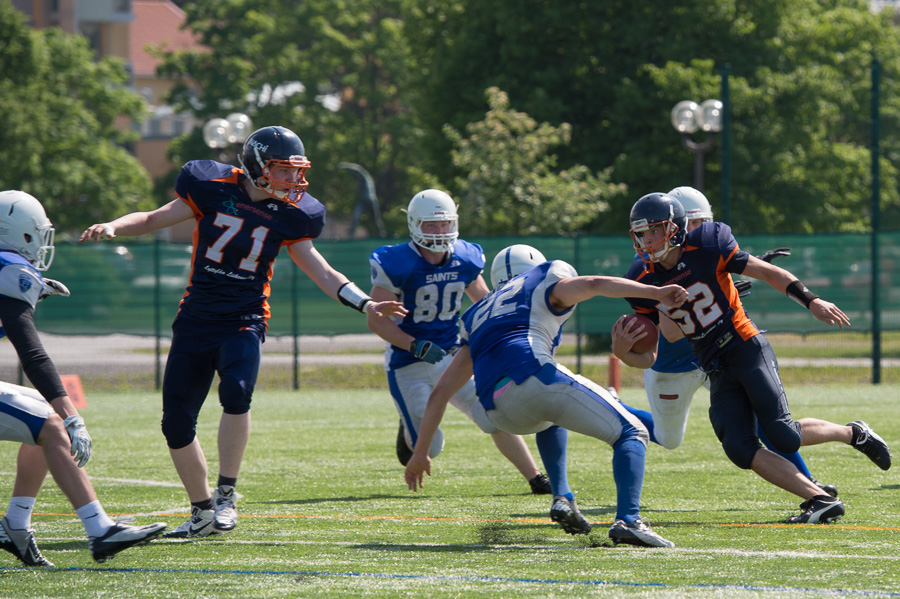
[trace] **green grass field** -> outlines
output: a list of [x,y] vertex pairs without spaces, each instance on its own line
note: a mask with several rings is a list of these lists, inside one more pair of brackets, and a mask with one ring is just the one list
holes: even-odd
[[[641,510],[659,532],[676,543],[676,549],[613,548],[605,535],[615,511],[610,448],[598,441],[572,434],[569,446],[569,476],[585,516],[596,526],[593,534],[577,538],[564,534],[548,517],[550,498],[529,495],[526,481],[498,454],[490,440],[454,410],[444,422],[447,444],[422,492],[408,492],[393,450],[398,420],[386,391],[356,390],[325,391],[305,388],[297,392],[260,391],[254,401],[254,427],[239,484],[239,528],[224,538],[189,542],[161,540],[125,552],[101,566],[91,560],[81,526],[61,492],[49,480],[38,500],[34,525],[42,552],[58,567],[42,571],[20,568],[13,557],[0,551],[0,597],[241,597],[620,597],[761,598],[841,596],[900,597],[900,465],[884,473],[848,446],[833,444],[806,448],[803,453],[816,478],[839,486],[848,514],[835,525],[789,526],[778,523],[797,509],[800,500],[727,463],[705,417],[709,394],[701,390],[695,401],[685,445],[673,452],[651,445]],[[139,524],[163,519],[173,528],[185,520],[188,506],[160,434],[158,394],[92,394],[88,388],[89,408],[83,412],[94,440],[94,457],[87,468],[110,515],[135,515]],[[897,450],[900,445],[900,421],[897,417],[898,386],[808,386],[787,388],[794,417],[816,416],[839,422],[866,419]],[[212,397],[201,415],[200,438],[207,450],[211,473],[216,473],[215,437],[220,409]],[[2,510],[11,492],[16,445],[2,442],[3,483]],[[646,408],[643,389],[625,388],[622,400]]]

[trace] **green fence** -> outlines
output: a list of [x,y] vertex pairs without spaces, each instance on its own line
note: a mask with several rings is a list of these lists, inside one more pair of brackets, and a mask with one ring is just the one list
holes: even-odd
[[[189,245],[154,242],[106,243],[94,244],[58,244],[55,261],[46,275],[64,282],[72,291],[72,297],[43,302],[36,314],[37,327],[44,332],[66,335],[102,335],[118,333],[145,336],[171,336],[170,325],[189,275],[191,249]],[[813,236],[746,236],[740,239],[741,247],[755,254],[779,246],[791,246],[793,255],[779,259],[778,264],[790,270],[817,293],[841,307],[851,319],[854,331],[872,331],[870,236],[849,234]],[[326,297],[283,253],[276,264],[271,299],[270,335],[336,335],[368,332],[363,317],[353,317],[347,308]],[[526,242],[540,249],[548,258],[567,260],[582,274],[623,275],[635,255],[626,236],[609,237],[549,238],[472,238],[484,248],[489,263],[495,253],[511,243]],[[757,325],[771,332],[813,333],[828,330],[801,308],[763,283],[757,283],[744,303]],[[900,232],[880,236],[881,278],[879,302],[882,330],[900,330],[900,275]],[[369,286],[368,254],[380,245],[399,241],[371,239],[359,241],[316,241],[316,246],[330,264],[367,290]],[[625,301],[599,299],[582,304],[567,325],[566,333],[607,334],[616,318],[629,310]]]

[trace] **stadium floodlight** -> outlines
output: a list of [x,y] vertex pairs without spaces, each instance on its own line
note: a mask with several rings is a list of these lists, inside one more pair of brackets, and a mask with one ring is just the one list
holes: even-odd
[[226,118],[214,117],[206,122],[202,131],[204,141],[209,148],[219,151],[219,159],[223,162],[229,162],[230,156],[228,150],[233,149],[238,151],[253,129],[252,120],[245,114],[236,112],[229,114]]
[[[716,99],[708,99],[699,104],[690,100],[684,100],[679,102],[672,108],[670,117],[673,127],[681,134],[683,146],[694,153],[694,188],[703,191],[704,154],[714,145],[716,135],[722,130],[723,116],[723,103]],[[701,142],[695,142],[690,136],[697,131],[707,132],[707,139]]]

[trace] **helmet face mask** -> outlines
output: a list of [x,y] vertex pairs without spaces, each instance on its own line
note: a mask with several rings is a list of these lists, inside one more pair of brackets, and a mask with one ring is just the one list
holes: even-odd
[[[687,220],[684,209],[678,200],[673,197],[663,193],[653,193],[644,196],[637,201],[631,210],[629,231],[632,238],[635,250],[645,263],[659,262],[667,256],[670,251],[684,244],[687,228]],[[644,236],[654,226],[663,226],[663,234],[657,239],[652,242],[645,241]]]
[[[407,210],[407,218],[410,235],[414,243],[424,249],[438,253],[450,251],[454,242],[458,239],[458,217],[456,205],[452,198],[444,192],[436,189],[427,189],[416,194],[409,203]],[[425,232],[422,225],[429,222],[448,222],[449,226],[447,232]]]
[[[251,134],[244,143],[242,153],[238,158],[244,173],[255,188],[259,189],[275,199],[292,202],[300,201],[308,186],[305,174],[311,165],[305,154],[305,149],[299,137],[288,129],[278,126],[271,126],[259,129]],[[297,175],[289,180],[274,176],[275,170],[280,168],[296,171]]]
[[0,250],[14,251],[24,257],[36,268],[41,271],[47,270],[52,263],[55,253],[54,241],[55,231],[42,206],[36,198],[22,191],[13,190],[0,192]]
[[533,247],[522,244],[516,244],[501,250],[495,257],[492,263],[490,276],[493,289],[497,288],[514,277],[527,271],[534,267],[547,261],[543,254]]

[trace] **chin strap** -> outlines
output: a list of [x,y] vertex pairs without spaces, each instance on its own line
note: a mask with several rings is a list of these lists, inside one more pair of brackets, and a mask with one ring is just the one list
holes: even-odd
[[364,314],[367,304],[373,302],[372,298],[364,293],[357,285],[352,282],[346,282],[338,289],[337,296],[341,303],[357,310]]

